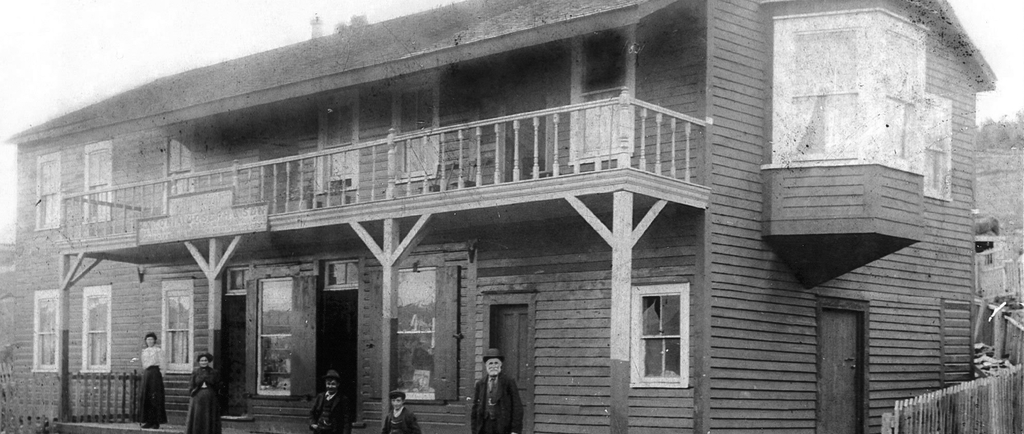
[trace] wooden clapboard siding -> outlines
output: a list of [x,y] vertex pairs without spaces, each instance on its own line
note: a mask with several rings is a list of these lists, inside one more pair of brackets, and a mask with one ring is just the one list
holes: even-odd
[[974,355],[972,350],[971,333],[971,303],[966,301],[942,300],[942,306],[940,324],[942,328],[942,351],[943,377],[945,384],[958,383],[972,380],[973,375],[973,361]]

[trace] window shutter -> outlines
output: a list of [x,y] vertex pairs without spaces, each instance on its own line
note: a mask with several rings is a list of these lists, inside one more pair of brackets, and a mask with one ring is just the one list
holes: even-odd
[[380,347],[381,340],[380,333],[381,329],[382,289],[382,272],[379,268],[365,272],[360,287],[360,313],[358,329],[359,333],[359,351],[357,364],[359,376],[359,394],[365,399],[381,398],[380,384],[381,366]]
[[435,398],[439,400],[454,400],[458,398],[458,355],[459,341],[457,337],[459,320],[458,315],[458,291],[460,267],[456,266],[438,268],[437,277],[435,312],[436,323],[435,328],[435,374],[431,379],[432,386],[435,390]]
[[316,394],[316,384],[318,380],[316,376],[316,300],[317,276],[301,276],[295,278],[293,296],[293,308],[291,314],[292,343],[291,364],[291,395],[295,396],[312,395]]

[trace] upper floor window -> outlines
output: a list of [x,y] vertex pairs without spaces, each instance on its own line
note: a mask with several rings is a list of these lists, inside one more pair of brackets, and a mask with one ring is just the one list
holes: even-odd
[[[84,157],[85,168],[84,173],[85,191],[101,190],[111,186],[112,170],[112,153],[110,140],[85,146]],[[83,210],[86,221],[93,222],[110,220],[110,208],[111,196],[110,192],[103,192],[86,196],[83,205]]]
[[111,325],[111,285],[102,286],[86,287],[83,292],[83,314],[82,340],[83,344],[82,359],[82,371],[106,372],[110,371],[110,361],[111,341],[110,337]]
[[684,283],[641,286],[634,287],[632,297],[631,380],[631,387],[688,387],[689,365],[689,283]]
[[[398,96],[398,129],[404,133],[431,128],[438,125],[437,108],[437,93],[432,85],[402,92]],[[440,142],[437,136],[427,136],[409,140],[399,143],[396,147],[396,158],[398,169],[405,177],[409,178],[436,175],[439,157]]]
[[838,164],[867,163],[878,164],[923,175],[926,195],[948,200],[951,168],[951,103],[946,99],[925,93],[926,71],[926,37],[924,29],[880,8],[837,13],[782,16],[775,18],[773,110],[773,164]]
[[37,172],[36,187],[37,193],[36,218],[36,229],[46,229],[55,228],[60,225],[61,203],[61,178],[60,153],[56,152],[38,157],[37,162]]
[[167,171],[169,175],[191,171],[193,167],[192,154],[191,150],[180,141],[176,139],[169,139],[167,156],[168,154]]
[[189,372],[192,366],[194,313],[193,304],[193,295],[194,285],[192,280],[174,280],[164,281],[162,285],[162,305],[164,354],[165,360],[168,364],[167,369],[174,372]]
[[59,355],[59,347],[58,343],[60,326],[59,321],[60,313],[59,294],[57,290],[35,291],[34,298],[34,309],[33,322],[34,326],[33,343],[33,370],[40,371],[55,371],[57,367],[57,362]]
[[[583,77],[583,94],[600,93],[594,97],[601,98],[618,96],[619,89],[625,85],[625,77],[627,57],[626,52],[626,38],[617,30],[608,30],[591,35],[583,41],[583,51],[585,66]],[[605,91],[613,91],[609,93]]]

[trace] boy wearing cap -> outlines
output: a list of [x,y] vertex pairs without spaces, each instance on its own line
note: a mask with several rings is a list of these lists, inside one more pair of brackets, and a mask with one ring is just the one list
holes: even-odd
[[310,429],[316,434],[350,434],[351,428],[348,419],[348,410],[347,399],[342,395],[338,393],[340,382],[340,375],[334,370],[328,370],[324,377],[326,391],[317,395],[310,413]]
[[501,373],[504,358],[498,349],[492,348],[486,351],[483,360],[487,376],[476,383],[471,417],[472,423],[472,434],[515,434],[522,433],[523,421],[523,408],[517,385],[514,380]]
[[415,415],[411,410],[404,408],[406,394],[399,390],[393,390],[389,394],[391,409],[386,416],[381,430],[381,434],[422,434]]

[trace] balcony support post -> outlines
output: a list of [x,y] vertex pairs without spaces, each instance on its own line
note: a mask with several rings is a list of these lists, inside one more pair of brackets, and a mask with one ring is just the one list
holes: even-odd
[[621,190],[612,193],[613,205],[612,227],[608,228],[584,203],[574,196],[567,196],[566,200],[583,218],[612,248],[610,343],[610,364],[611,382],[609,415],[611,434],[628,433],[628,402],[630,383],[630,361],[632,262],[633,248],[667,204],[666,200],[658,200],[634,229],[633,222],[633,193]]
[[208,261],[193,243],[185,241],[185,245],[204,274],[208,282],[208,335],[209,339],[208,350],[214,354],[221,354],[222,338],[221,334],[222,326],[221,314],[222,282],[221,276],[225,267],[235,252],[241,239],[240,235],[234,237],[225,250],[221,252],[218,239],[212,237],[208,241]]
[[401,236],[400,225],[398,219],[388,218],[383,220],[382,242],[379,246],[371,234],[358,222],[351,222],[350,225],[381,265],[383,274],[382,283],[382,304],[381,309],[383,321],[381,323],[381,369],[380,382],[382,414],[387,414],[390,403],[386,396],[394,385],[394,376],[397,371],[394,341],[398,328],[397,310],[399,282],[398,275],[399,267],[404,260],[430,232],[426,225],[433,214],[423,214],[419,218],[403,240]]

